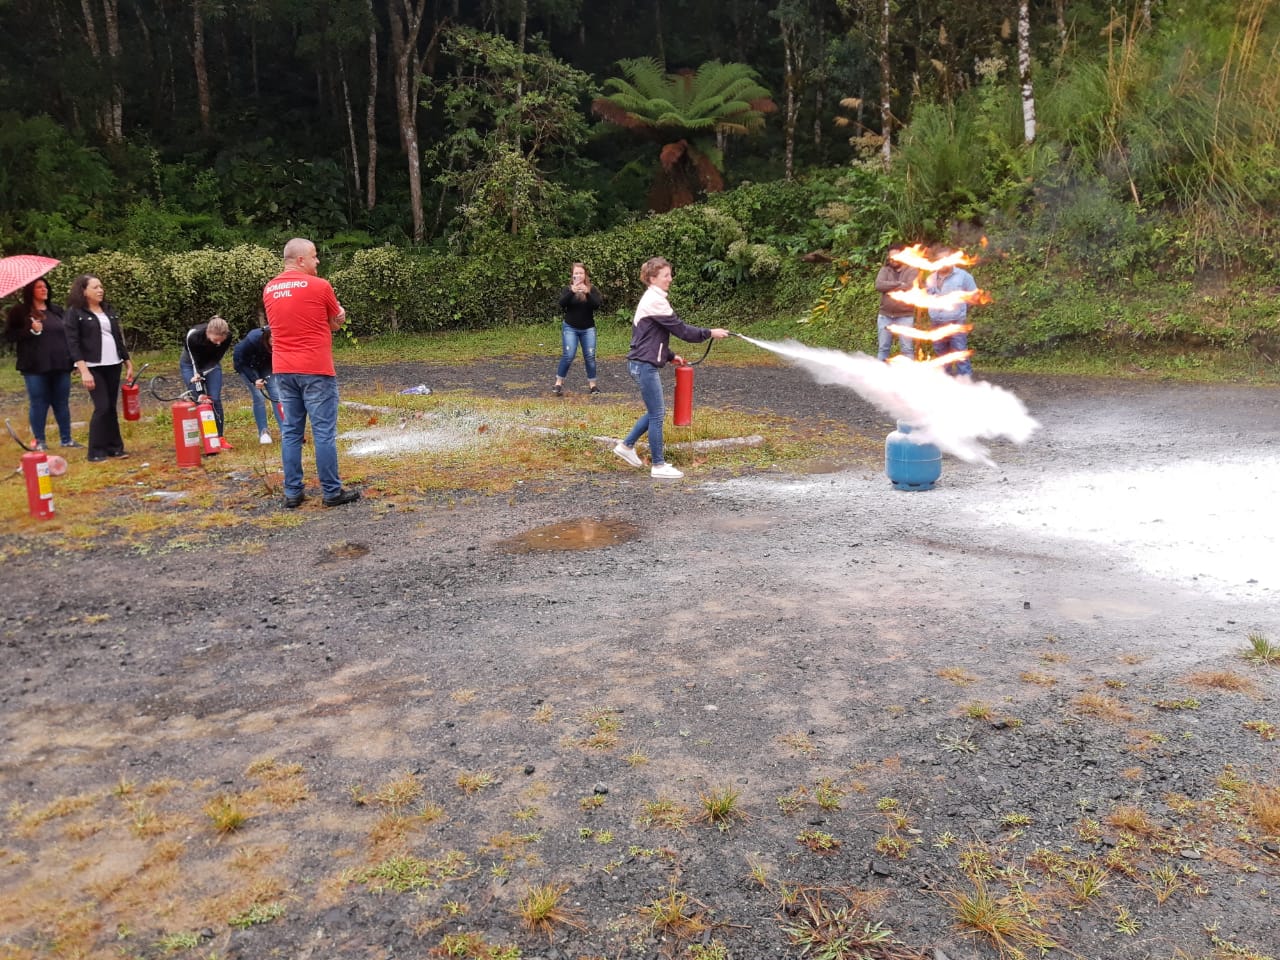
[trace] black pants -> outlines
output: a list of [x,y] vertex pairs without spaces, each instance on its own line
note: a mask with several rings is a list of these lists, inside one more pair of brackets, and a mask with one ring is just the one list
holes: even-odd
[[122,371],[121,363],[106,366],[90,366],[89,370],[94,379],[94,386],[89,392],[94,408],[89,426],[88,457],[93,458],[115,456],[125,451],[120,429],[117,409]]

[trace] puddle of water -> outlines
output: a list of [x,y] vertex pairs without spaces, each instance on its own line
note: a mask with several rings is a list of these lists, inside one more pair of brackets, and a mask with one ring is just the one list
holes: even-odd
[[544,551],[572,551],[597,549],[636,539],[640,533],[639,525],[619,519],[598,520],[583,518],[535,528],[500,542],[500,546],[509,552],[517,554]]

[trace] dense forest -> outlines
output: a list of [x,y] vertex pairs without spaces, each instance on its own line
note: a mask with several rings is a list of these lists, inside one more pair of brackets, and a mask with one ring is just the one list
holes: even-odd
[[[622,265],[647,240],[618,232],[637,228],[685,238],[690,220],[655,227],[652,212],[696,206],[700,281],[730,287],[760,279],[787,284],[792,260],[809,253],[838,266],[791,288],[820,307],[837,302],[840,263],[872,264],[890,238],[974,240],[985,233],[1025,264],[1067,262],[1101,277],[1274,269],[1274,216],[1280,195],[1280,30],[1271,0],[578,0],[0,0],[4,70],[0,78],[0,248],[68,258],[110,252],[143,255],[252,244],[274,249],[290,234],[312,235],[337,262],[391,245],[400,257],[572,257],[557,241],[592,236],[602,259]],[[455,303],[418,326],[470,321]],[[550,282],[541,263],[529,267],[528,285]],[[416,324],[393,310],[388,325]],[[366,281],[389,282],[386,264]]]

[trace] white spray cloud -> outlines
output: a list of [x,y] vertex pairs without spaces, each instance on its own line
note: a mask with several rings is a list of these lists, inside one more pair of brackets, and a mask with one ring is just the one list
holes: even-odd
[[981,440],[1005,438],[1019,444],[1025,443],[1039,427],[1017,395],[987,382],[967,382],[946,374],[942,369],[919,363],[884,363],[865,354],[810,347],[791,340],[780,343],[766,342],[743,336],[744,340],[789,359],[819,382],[848,388],[887,414],[912,426],[912,435],[966,461],[995,466]]

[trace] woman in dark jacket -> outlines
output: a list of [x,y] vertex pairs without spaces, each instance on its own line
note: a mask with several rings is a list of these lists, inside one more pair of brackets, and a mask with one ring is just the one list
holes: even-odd
[[639,279],[647,286],[633,316],[633,335],[627,359],[629,372],[638,385],[646,408],[626,437],[612,449],[615,454],[632,466],[644,467],[635,449],[636,442],[647,433],[651,457],[651,477],[658,479],[680,479],[684,473],[664,461],[663,428],[665,409],[660,370],[668,361],[683,362],[682,358],[672,352],[669,342],[671,335],[691,343],[728,337],[728,331],[721,328],[701,328],[685,324],[671,307],[667,296],[674,277],[671,265],[664,257],[653,257],[642,266]]
[[72,437],[69,401],[72,364],[65,334],[62,308],[49,301],[49,287],[46,279],[40,278],[24,287],[22,302],[11,308],[7,317],[6,338],[16,345],[17,368],[23,375],[29,399],[29,420],[33,437],[40,450],[45,449],[46,427],[48,412],[52,408],[63,447],[81,447]]
[[224,413],[221,399],[222,379],[221,361],[230,345],[230,329],[226,320],[216,315],[206,322],[190,328],[184,338],[183,351],[180,357],[180,369],[183,381],[209,398],[213,406],[218,433],[223,439],[222,446],[230,450],[232,445],[224,440]]
[[580,344],[590,393],[597,393],[595,311],[600,308],[602,301],[599,291],[591,282],[584,264],[575,261],[571,270],[571,284],[562,290],[559,299],[559,304],[564,314],[562,326],[562,355],[558,365],[553,393],[559,396],[563,394],[563,383]]
[[104,301],[104,289],[100,279],[89,273],[76,278],[68,295],[64,324],[70,357],[92,399],[94,410],[89,427],[88,461],[96,462],[128,456],[119,428],[118,409],[122,364],[125,378],[133,377],[133,364],[125,344],[118,316],[112,307]]
[[273,441],[269,431],[266,408],[268,404],[261,391],[268,391],[271,396],[271,407],[278,425],[280,424],[279,397],[270,378],[272,374],[271,339],[270,327],[262,326],[251,331],[237,343],[233,351],[233,368],[241,376],[249,390],[253,405],[253,412],[261,445],[269,444]]

